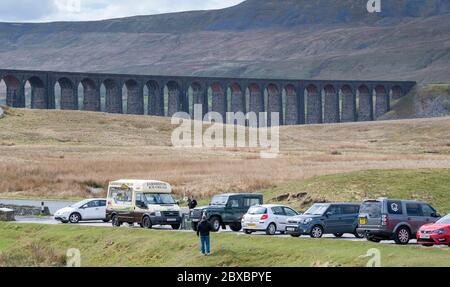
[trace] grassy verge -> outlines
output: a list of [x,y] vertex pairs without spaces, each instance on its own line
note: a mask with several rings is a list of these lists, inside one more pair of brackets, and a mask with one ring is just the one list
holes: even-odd
[[198,240],[193,233],[120,228],[116,229],[73,226],[50,226],[0,223],[0,266],[64,266],[66,250],[77,247],[81,252],[81,265],[87,266],[255,266],[365,266],[368,259],[363,257],[370,248],[377,248],[382,252],[382,266],[449,266],[450,252],[448,248],[427,248],[416,246],[403,246],[325,239],[320,240],[258,236],[238,236],[234,234],[214,234],[212,242],[214,255],[210,257],[199,256]]
[[371,198],[386,197],[400,199],[415,199],[429,202],[443,214],[450,212],[450,169],[401,169],[397,170],[378,170],[362,171],[333,175],[320,176],[310,179],[302,181],[296,181],[263,191],[266,201],[275,202],[279,201],[301,210],[306,208],[314,202],[329,201],[360,201]]

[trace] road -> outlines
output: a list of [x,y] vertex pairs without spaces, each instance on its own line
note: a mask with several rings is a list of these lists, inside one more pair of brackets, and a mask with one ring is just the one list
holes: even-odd
[[[16,217],[16,221],[19,223],[46,224],[47,225],[61,225],[63,224],[55,220],[51,217]],[[86,222],[82,222],[75,225],[80,226],[87,226],[103,228],[112,228],[111,223],[105,223],[101,221],[90,221]],[[342,238],[335,238],[332,234],[327,234],[322,238],[337,240],[344,240],[358,242],[365,242],[365,239],[356,239],[353,235],[349,234],[345,234]],[[251,235],[247,235],[242,232],[233,232],[228,228],[225,230],[220,230],[219,233],[232,233],[238,236],[266,236],[265,232],[256,232]],[[156,226],[152,229],[168,232],[194,232],[191,230],[172,230],[170,226]],[[128,226],[128,224],[124,224],[121,228],[141,228],[136,224],[132,227]],[[292,238],[288,235],[283,235],[279,234],[274,236],[278,238]],[[382,241],[381,244],[395,244],[394,241]],[[414,245],[418,246],[416,240],[411,240],[409,245]],[[309,236],[304,236],[300,238],[309,238]]]

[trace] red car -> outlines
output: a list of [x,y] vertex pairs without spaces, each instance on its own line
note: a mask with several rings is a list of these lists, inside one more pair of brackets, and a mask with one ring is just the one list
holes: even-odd
[[417,233],[416,237],[417,237],[418,244],[421,244],[425,246],[442,245],[444,244],[450,246],[450,214],[440,219],[440,220],[435,223],[425,225],[421,227]]

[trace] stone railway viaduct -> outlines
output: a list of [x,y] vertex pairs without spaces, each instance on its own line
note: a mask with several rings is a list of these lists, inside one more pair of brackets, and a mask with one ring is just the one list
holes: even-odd
[[[287,125],[367,121],[375,120],[390,110],[391,102],[404,96],[417,83],[401,81],[363,81],[303,80],[265,79],[237,78],[133,75],[124,74],[83,73],[0,69],[0,78],[6,85],[6,104],[12,107],[25,108],[25,87],[27,82],[31,88],[31,109],[55,109],[57,101],[61,110],[80,110],[79,96],[84,110],[89,111],[101,111],[101,88],[106,92],[104,96],[104,111],[110,113],[125,113],[122,88],[126,87],[126,114],[145,115],[144,102],[147,106],[147,114],[158,116],[170,116],[179,111],[190,112],[194,104],[203,104],[203,112],[214,111],[225,116],[226,112],[280,112],[280,122]],[[60,94],[54,91],[58,83],[60,87]],[[144,86],[148,92],[144,94]],[[57,93],[60,101],[55,98]]]

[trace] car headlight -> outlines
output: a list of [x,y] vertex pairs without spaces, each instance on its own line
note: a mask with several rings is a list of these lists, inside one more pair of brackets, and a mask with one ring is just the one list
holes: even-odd
[[311,218],[307,218],[305,219],[304,219],[302,223],[305,224],[310,224],[308,223],[312,222],[313,219]]
[[444,232],[444,229],[440,229],[435,231],[432,233],[439,234],[444,234],[445,230]]
[[161,216],[161,212],[160,211],[156,211],[158,212],[155,212],[155,216],[160,217]]

